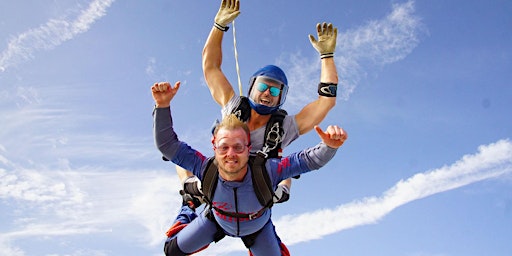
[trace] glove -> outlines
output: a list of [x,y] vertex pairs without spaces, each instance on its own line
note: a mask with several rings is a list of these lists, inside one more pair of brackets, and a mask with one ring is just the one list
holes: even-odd
[[184,190],[180,190],[179,192],[182,197],[183,202],[182,203],[183,206],[187,205],[191,210],[196,211],[194,210],[202,204],[201,200],[200,200],[194,196],[185,192]]
[[289,200],[290,196],[289,188],[285,185],[278,185],[278,186],[274,193],[273,202],[276,203],[281,203],[285,202]]
[[233,21],[240,13],[239,8],[240,7],[239,0],[222,0],[220,8],[215,17],[214,22],[222,27],[227,27],[227,25]]
[[337,28],[333,27],[332,23],[327,24],[325,22],[321,24],[319,22],[317,25],[318,42],[311,33],[309,36],[310,41],[313,46],[320,54],[321,58],[326,58],[333,57],[336,46],[337,32]]
[[202,191],[201,182],[196,176],[189,176],[183,183],[183,190],[188,194],[190,194],[196,196],[201,196],[203,195]]

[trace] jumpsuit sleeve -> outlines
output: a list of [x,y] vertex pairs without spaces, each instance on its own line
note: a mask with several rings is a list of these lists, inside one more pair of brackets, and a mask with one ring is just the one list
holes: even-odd
[[188,144],[179,140],[178,137],[173,128],[173,122],[170,107],[165,108],[155,108],[153,115],[154,121],[154,125],[153,130],[154,134],[155,144],[163,156],[175,164],[193,172],[198,178],[202,178],[202,171],[203,167],[206,163],[207,159],[204,155],[190,147]]
[[273,181],[278,183],[282,180],[298,175],[319,169],[324,166],[333,158],[337,151],[337,149],[328,146],[322,142],[313,147],[291,154],[286,157],[279,159],[269,159],[267,162],[267,168],[270,168]]

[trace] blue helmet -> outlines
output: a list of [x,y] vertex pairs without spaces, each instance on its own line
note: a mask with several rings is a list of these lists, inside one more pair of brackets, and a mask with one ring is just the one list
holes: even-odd
[[[274,112],[282,106],[285,102],[288,90],[288,82],[285,74],[282,69],[274,65],[268,65],[256,71],[250,79],[249,91],[248,92],[249,97],[249,102],[251,106],[257,113],[267,115],[265,114],[270,114]],[[253,89],[255,82],[258,77],[265,77],[266,79],[270,79],[275,81],[281,84],[281,90],[280,99],[278,105],[270,107],[256,103],[251,97],[251,93]]]

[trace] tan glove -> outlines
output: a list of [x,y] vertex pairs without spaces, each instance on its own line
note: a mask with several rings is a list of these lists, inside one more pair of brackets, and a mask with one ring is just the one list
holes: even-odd
[[239,0],[222,0],[220,8],[215,17],[214,22],[222,27],[227,27],[227,25],[233,21],[240,13],[239,9],[240,5]]
[[337,35],[337,28],[333,27],[332,23],[327,23],[321,23],[323,24],[318,23],[317,26],[318,42],[311,33],[309,36],[310,41],[313,46],[319,53],[322,59],[325,58],[333,57],[335,52]]

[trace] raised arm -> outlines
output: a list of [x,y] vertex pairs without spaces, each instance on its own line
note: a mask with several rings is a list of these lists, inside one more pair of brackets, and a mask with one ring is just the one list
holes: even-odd
[[338,81],[338,75],[333,56],[336,47],[337,29],[330,22],[329,24],[325,23],[317,24],[318,41],[311,35],[309,35],[311,43],[315,49],[319,52],[321,60],[321,71],[320,82],[318,86],[318,91],[319,97],[314,101],[305,106],[295,117],[297,123],[299,128],[299,134],[303,134],[309,132],[314,126],[319,124],[326,116],[331,109],[336,105],[336,92]]
[[214,24],[207,39],[203,49],[202,59],[203,73],[208,87],[214,100],[223,107],[235,93],[233,88],[222,71],[221,67],[222,63],[222,40],[225,32],[229,29],[228,25],[239,15],[239,0],[222,0],[219,10],[215,17]]

